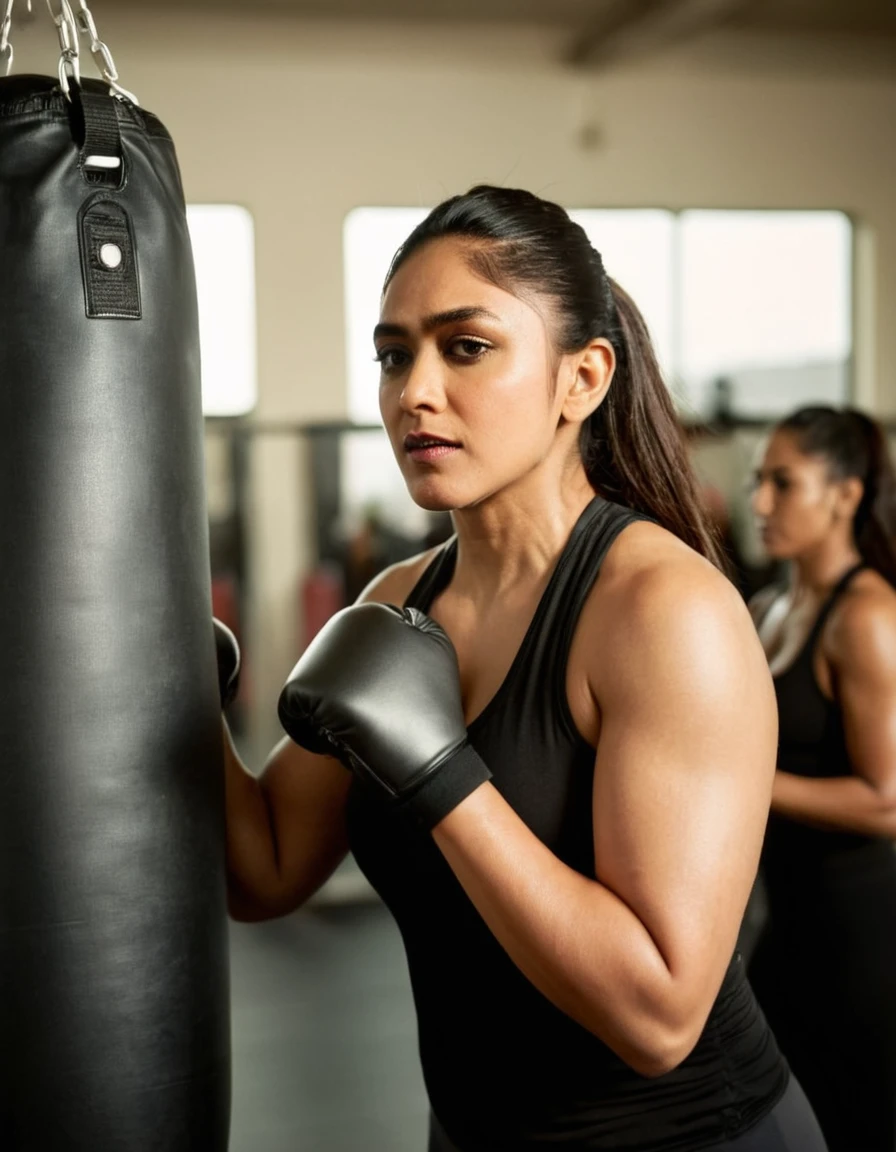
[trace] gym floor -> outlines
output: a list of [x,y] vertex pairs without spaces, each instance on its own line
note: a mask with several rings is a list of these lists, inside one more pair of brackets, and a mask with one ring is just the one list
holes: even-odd
[[416,1026],[404,954],[395,924],[379,902],[313,906],[284,919],[260,924],[231,926],[233,1069],[233,1102],[230,1152],[422,1152],[426,1145],[428,1111],[416,1049]]

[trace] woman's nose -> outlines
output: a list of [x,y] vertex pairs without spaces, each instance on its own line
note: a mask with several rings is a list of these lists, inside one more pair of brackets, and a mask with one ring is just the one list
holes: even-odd
[[405,378],[400,397],[400,403],[403,410],[412,413],[423,410],[435,412],[443,410],[446,404],[445,390],[438,357],[423,350],[415,358]]
[[766,517],[771,514],[773,503],[772,487],[769,481],[756,481],[751,497],[751,504],[754,514],[760,517]]

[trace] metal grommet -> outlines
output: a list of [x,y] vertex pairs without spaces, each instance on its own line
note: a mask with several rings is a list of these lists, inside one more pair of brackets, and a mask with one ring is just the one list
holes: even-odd
[[104,243],[99,250],[99,259],[104,266],[109,269],[116,269],[121,265],[123,258],[123,254],[121,249],[116,243]]

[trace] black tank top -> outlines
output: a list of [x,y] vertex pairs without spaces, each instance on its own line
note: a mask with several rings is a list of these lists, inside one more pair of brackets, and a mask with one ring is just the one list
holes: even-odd
[[[485,925],[432,840],[360,782],[353,783],[347,812],[351,845],[359,865],[394,914],[404,940],[417,1011],[422,1068],[433,1109],[449,1136],[465,1152],[527,1152],[558,1143],[571,1149],[694,1152],[743,1132],[769,1111],[785,1089],[789,1074],[745,980],[741,958],[734,957],[698,1046],[677,1069],[659,1078],[647,1079],[634,1072],[606,1045],[551,1004],[518,970]],[[532,830],[566,865],[593,879],[592,792],[594,750],[577,733],[566,698],[566,666],[575,625],[609,548],[622,529],[641,517],[596,497],[575,524],[504,683],[468,729],[470,741],[492,770],[494,785]],[[456,557],[456,540],[449,541],[432,562],[405,603],[425,611],[451,581]]]
[[[863,565],[859,564],[846,572],[825,601],[803,647],[788,668],[774,678],[779,714],[778,769],[798,776],[822,778],[852,776],[841,708],[822,693],[814,672],[814,656],[824,628],[836,604]],[[878,853],[887,858],[892,855],[892,841],[850,832],[815,827],[774,813],[770,815],[763,852],[762,871],[773,904],[792,898],[804,904],[811,887],[827,881],[840,867],[859,866]]]

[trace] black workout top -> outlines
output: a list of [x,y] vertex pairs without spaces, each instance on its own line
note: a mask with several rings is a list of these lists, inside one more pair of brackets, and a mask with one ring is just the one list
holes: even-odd
[[[829,778],[852,775],[840,705],[823,694],[815,676],[814,659],[818,643],[834,607],[863,565],[856,565],[841,578],[823,605],[806,641],[793,662],[774,679],[779,715],[778,770],[806,777]],[[877,851],[888,857],[892,851],[892,841],[855,833],[815,827],[774,813],[770,815],[762,857],[762,870],[772,902],[788,898],[790,892],[798,903],[806,901],[807,884],[825,882],[840,865],[848,865],[853,856],[856,863]]]
[[[360,867],[394,914],[404,940],[417,1011],[422,1067],[433,1110],[450,1137],[464,1152],[526,1152],[557,1144],[571,1149],[697,1152],[749,1128],[771,1109],[786,1087],[789,1074],[746,982],[740,957],[734,957],[699,1043],[678,1069],[650,1080],[634,1072],[606,1045],[551,1004],[518,970],[484,924],[433,841],[359,780],[350,791],[348,810],[350,842]],[[577,733],[566,698],[566,664],[576,622],[608,549],[621,530],[641,517],[595,497],[575,525],[504,682],[468,730],[470,741],[492,770],[494,785],[532,830],[564,863],[593,879],[592,789],[594,750]],[[405,603],[425,611],[451,581],[456,557],[456,540],[450,540],[432,562]]]

